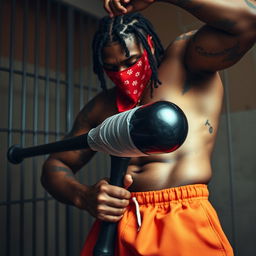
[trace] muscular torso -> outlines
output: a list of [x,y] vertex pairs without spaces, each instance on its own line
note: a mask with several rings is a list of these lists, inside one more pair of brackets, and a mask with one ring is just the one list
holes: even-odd
[[[184,112],[188,120],[189,128],[187,139],[181,147],[174,152],[166,154],[153,155],[146,157],[132,158],[127,171],[133,178],[133,183],[129,190],[134,191],[141,191],[156,190],[189,184],[202,183],[208,183],[211,177],[212,172],[211,165],[211,155],[216,137],[222,104],[223,94],[223,87],[218,73],[198,75],[191,75],[182,64],[182,60],[187,41],[173,42],[167,51],[167,55],[158,69],[159,79],[163,84],[154,90],[153,98],[150,97],[150,88],[147,88],[143,95],[141,102],[142,105],[153,101],[162,100],[166,100],[177,104]],[[112,100],[112,107],[109,107],[101,121],[110,115],[114,114],[116,111]],[[113,88],[109,93],[115,95]]]

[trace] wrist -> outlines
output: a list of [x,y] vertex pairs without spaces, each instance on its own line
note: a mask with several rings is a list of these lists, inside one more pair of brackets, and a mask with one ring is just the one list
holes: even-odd
[[80,209],[86,210],[86,203],[85,203],[89,189],[89,186],[87,186],[83,184],[76,184],[76,185],[73,191],[74,191],[73,195],[72,202],[74,206]]

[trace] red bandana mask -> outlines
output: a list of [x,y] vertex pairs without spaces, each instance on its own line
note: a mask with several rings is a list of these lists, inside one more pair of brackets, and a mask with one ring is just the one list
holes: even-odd
[[142,57],[132,66],[124,70],[119,72],[114,71],[110,71],[104,70],[108,76],[114,83],[117,87],[117,91],[116,100],[118,111],[121,112],[131,109],[136,106],[141,97],[142,94],[148,83],[151,77],[152,71],[148,59],[148,55],[146,50],[144,50]]

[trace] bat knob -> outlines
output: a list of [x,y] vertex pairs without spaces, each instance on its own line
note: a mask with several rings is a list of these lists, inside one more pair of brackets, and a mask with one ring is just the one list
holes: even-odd
[[19,153],[21,148],[19,145],[12,145],[8,150],[7,155],[8,161],[14,164],[18,164],[22,162],[23,161],[23,157],[21,157]]

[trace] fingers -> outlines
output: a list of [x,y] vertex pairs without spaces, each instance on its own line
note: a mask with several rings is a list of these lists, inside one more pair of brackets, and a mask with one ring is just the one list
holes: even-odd
[[104,3],[104,8],[106,11],[110,16],[111,17],[113,17],[113,13],[110,7],[110,0],[105,0]]
[[110,17],[112,17],[124,14],[128,11],[127,10],[125,6],[130,0],[105,0],[104,5],[104,9],[109,13]]
[[125,211],[126,211],[126,207],[122,208],[112,207],[108,205],[104,204],[99,204],[97,208],[97,213],[95,217],[101,220],[105,221],[109,221],[113,222],[118,221],[122,218]]
[[94,202],[94,205],[90,211],[93,215],[95,217],[101,220],[106,221],[115,222],[120,220],[123,216],[123,215],[129,204],[129,200],[131,196],[130,192],[127,190],[123,188],[115,186],[110,185],[106,180],[102,180],[96,184],[97,189]]
[[124,188],[119,187],[111,185],[107,183],[104,183],[100,185],[99,190],[99,194],[106,195],[107,195],[114,198],[119,199],[124,199],[129,200],[131,196],[131,193],[127,190]]
[[98,196],[97,201],[97,207],[95,217],[101,220],[106,221],[111,221],[113,222],[118,221],[122,218],[125,211],[126,211],[127,207],[129,204],[129,200],[125,199],[119,199],[106,195],[102,195],[102,194]]

